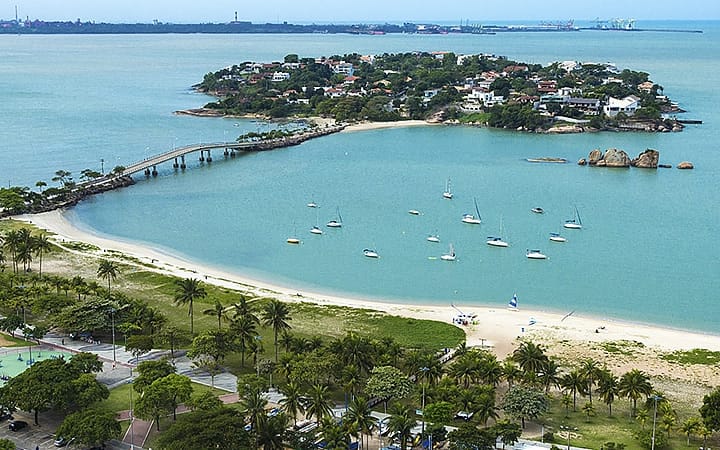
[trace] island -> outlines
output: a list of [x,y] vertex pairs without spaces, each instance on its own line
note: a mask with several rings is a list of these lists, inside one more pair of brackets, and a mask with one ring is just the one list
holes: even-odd
[[618,68],[614,64],[570,61],[553,62],[546,65],[524,63],[491,54],[459,54],[444,51],[371,55],[351,54],[316,57],[301,57],[296,54],[287,54],[282,61],[266,62],[247,61],[206,74],[201,82],[194,86],[196,90],[215,96],[217,100],[185,113],[201,115],[261,116],[266,118],[325,117],[340,122],[419,120],[455,124],[471,124],[529,132],[570,133],[589,131],[639,131],[658,132],[681,131],[684,127],[673,115],[683,111],[664,94],[662,86],[651,81],[648,73]]

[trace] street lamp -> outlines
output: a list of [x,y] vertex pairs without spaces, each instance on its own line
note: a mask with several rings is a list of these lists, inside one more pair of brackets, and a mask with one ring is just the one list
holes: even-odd
[[110,311],[111,313],[112,335],[113,358],[113,369],[115,369],[116,365],[116,350],[115,329],[115,313],[116,311],[114,307],[111,307]]
[[100,159],[101,165],[101,174],[104,175],[104,159],[102,158]]
[[423,378],[422,383],[422,402],[421,406],[422,410],[422,420],[421,437],[423,437],[425,432],[425,417],[424,413],[425,405],[425,386],[427,378],[427,373],[430,369],[427,367],[419,368]]
[[653,426],[651,442],[651,450],[655,450],[655,438],[656,427],[657,405],[657,401],[663,397],[657,396],[659,395],[655,395],[653,396],[654,404]]
[[130,442],[130,446],[131,450],[134,450],[134,422],[133,399],[133,387],[132,385],[133,381],[131,378],[127,383],[131,385],[130,388]]
[[565,426],[561,425],[560,428],[561,430],[565,430],[567,435],[567,450],[570,450],[570,441],[571,431],[577,431],[577,428],[573,427]]

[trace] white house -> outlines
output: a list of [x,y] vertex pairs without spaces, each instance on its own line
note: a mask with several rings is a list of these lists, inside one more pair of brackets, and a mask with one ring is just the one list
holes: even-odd
[[341,73],[351,77],[354,73],[354,69],[353,64],[343,61],[338,62],[338,63],[331,65],[331,68],[334,73]]
[[493,91],[489,91],[485,89],[479,88],[473,88],[470,94],[467,95],[466,98],[468,104],[477,103],[481,104],[487,107],[491,107],[497,104],[504,102],[504,96],[496,96]]
[[285,81],[290,79],[290,74],[286,72],[274,72],[272,78],[272,82],[280,82]]
[[603,107],[603,111],[607,116],[612,117],[616,116],[619,113],[623,113],[628,116],[633,116],[640,106],[640,98],[634,95],[630,95],[622,99],[611,97],[608,99],[607,104]]

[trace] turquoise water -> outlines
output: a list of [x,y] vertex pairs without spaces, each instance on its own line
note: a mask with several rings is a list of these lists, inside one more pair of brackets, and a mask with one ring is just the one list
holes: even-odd
[[[523,307],[582,313],[714,332],[718,290],[718,168],[717,87],[720,77],[719,23],[678,24],[681,28],[705,28],[704,34],[583,32],[577,33],[420,36],[0,36],[0,91],[6,107],[0,110],[6,138],[0,180],[31,185],[61,168],[73,171],[123,164],[187,143],[222,140],[263,126],[251,121],[174,116],[171,111],[202,105],[208,98],[188,90],[207,71],[246,60],[279,60],[284,54],[323,55],[350,52],[372,53],[418,50],[450,50],[460,53],[488,52],[537,63],[571,59],[615,63],[620,67],[645,71],[688,111],[687,117],[705,121],[676,134],[607,133],[549,136],[465,127],[425,127],[338,134],[291,148],[222,161],[176,174],[167,166],[156,179],[139,178],[136,186],[89,199],[70,211],[71,221],[94,231],[144,243],[204,263],[292,287],[412,303],[503,304],[516,291]],[[568,164],[530,164],[526,157],[553,156],[575,161],[593,148],[621,147],[634,156],[649,146],[661,151],[661,163],[694,162],[695,171],[668,169],[655,171],[594,169]],[[581,231],[563,230],[567,244],[550,243],[547,236],[571,216],[576,205],[586,226]],[[339,206],[345,227],[316,236],[309,233],[310,226],[332,219]],[[484,223],[478,227],[460,223],[461,214],[473,211],[476,197]],[[486,238],[502,228],[511,246],[502,250],[485,245]],[[545,261],[526,260],[525,249],[539,248],[550,257]],[[452,242],[459,259],[453,263],[438,260]],[[450,202],[440,197],[449,176],[456,197]],[[382,255],[377,261],[362,257],[364,247],[373,247]],[[304,243],[290,247],[284,240],[295,232]],[[441,244],[428,243],[425,236],[438,232]],[[539,205],[547,211],[542,217],[529,211]],[[312,200],[322,205],[317,211],[304,206]],[[423,211],[419,217],[407,214],[409,208]]]

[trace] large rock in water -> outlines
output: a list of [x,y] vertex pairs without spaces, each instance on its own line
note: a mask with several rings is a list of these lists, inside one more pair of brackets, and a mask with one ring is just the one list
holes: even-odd
[[659,151],[652,149],[647,149],[640,153],[637,158],[632,161],[632,166],[640,168],[646,168],[657,169],[659,160]]
[[593,149],[589,154],[588,158],[588,162],[590,165],[594,165],[599,161],[601,160],[603,156],[601,151],[598,149]]
[[631,162],[630,158],[625,151],[613,148],[607,150],[603,158],[605,162],[605,166],[610,167],[629,167]]
[[678,169],[693,169],[694,167],[692,163],[688,161],[684,161],[680,163],[677,166]]

